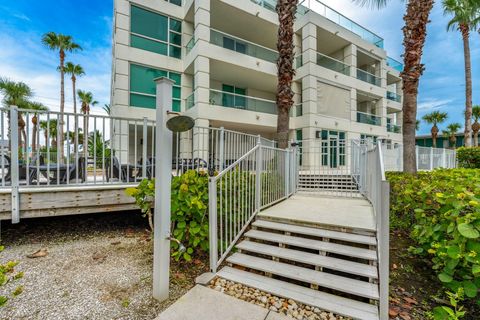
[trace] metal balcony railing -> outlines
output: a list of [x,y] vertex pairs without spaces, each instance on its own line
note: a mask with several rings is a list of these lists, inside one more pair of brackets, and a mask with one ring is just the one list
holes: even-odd
[[391,100],[392,101],[399,102],[399,104],[402,100],[401,94],[400,96],[399,94],[389,91],[388,90],[386,95],[387,99]]
[[381,126],[382,120],[381,122],[381,117],[375,115],[357,111],[357,122],[360,123],[368,124],[372,125]]
[[317,53],[317,64],[321,66],[340,73],[350,76],[350,66],[341,61],[328,56],[320,53]]
[[387,65],[400,72],[402,72],[404,68],[404,65],[400,62],[390,57],[387,57]]
[[272,114],[277,114],[277,106],[275,101],[254,97],[231,93],[218,90],[210,89],[210,104],[215,105],[232,108],[265,113]]
[[364,81],[377,86],[381,86],[381,78],[380,78],[375,75],[361,69],[358,69],[357,67],[357,79]]
[[237,37],[221,32],[217,30],[211,29],[211,35],[210,42],[218,46],[247,55],[274,63],[276,63],[278,57],[278,53],[276,51],[262,46]]

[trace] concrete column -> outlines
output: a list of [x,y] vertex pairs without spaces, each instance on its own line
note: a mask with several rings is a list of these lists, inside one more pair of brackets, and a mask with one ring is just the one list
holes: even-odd
[[353,122],[357,122],[357,90],[354,88],[353,87],[350,91],[351,95],[350,97],[351,103],[351,119],[349,119]]
[[302,45],[303,65],[310,63],[316,64],[317,60],[317,26],[311,23],[307,23],[302,29]]
[[345,63],[350,66],[350,74],[352,77],[356,77],[357,57],[357,46],[353,44],[350,44],[344,48],[344,63]]
[[194,76],[194,81],[195,103],[199,106],[209,106],[210,94],[209,90],[210,88],[210,60],[205,57],[199,56],[195,59],[194,66],[195,73]]
[[196,0],[194,3],[194,26],[195,28],[194,33],[196,41],[203,41],[210,42],[210,0]]
[[381,116],[382,118],[382,128],[383,126],[385,131],[386,130],[386,126],[387,110],[387,99],[385,98],[381,98],[377,103],[377,108],[381,109],[380,110],[380,112],[378,112],[378,109],[376,114]]
[[319,167],[321,163],[318,163],[319,153],[321,151],[318,147],[322,140],[316,138],[316,131],[321,130],[314,127],[308,127],[302,129],[302,134],[305,141],[303,142],[302,167],[306,170],[310,171],[310,173],[314,173],[313,171]]
[[378,74],[377,72],[377,76],[379,75],[381,78],[381,84],[382,88],[386,88],[387,86],[387,65],[386,60],[382,60],[379,65],[380,69],[380,73]]
[[193,137],[192,130],[189,131],[180,133],[179,134],[179,148],[178,153],[179,151],[179,157],[183,159],[191,159],[193,155],[192,151],[192,147]]
[[199,158],[204,160],[208,162],[209,160],[209,129],[208,131],[209,125],[209,120],[205,119],[195,119],[195,126],[193,129],[193,158]]
[[318,109],[318,98],[317,78],[312,75],[308,75],[302,79],[302,96],[303,114],[316,114],[320,112]]

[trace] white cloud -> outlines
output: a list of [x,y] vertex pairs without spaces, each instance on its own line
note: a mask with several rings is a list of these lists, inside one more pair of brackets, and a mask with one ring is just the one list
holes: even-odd
[[437,109],[439,109],[448,105],[454,101],[453,99],[444,99],[428,98],[419,103],[418,104],[418,110],[421,111],[429,111]]

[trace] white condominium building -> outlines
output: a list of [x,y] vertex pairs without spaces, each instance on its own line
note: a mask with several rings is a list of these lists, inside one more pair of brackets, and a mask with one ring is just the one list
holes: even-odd
[[[275,95],[277,82],[276,49],[278,18],[275,12],[276,0],[114,0],[114,27],[112,92],[111,103],[113,116],[122,116],[155,119],[155,77],[166,76],[175,81],[173,92],[173,109],[191,116],[198,126],[231,129],[274,139],[277,125]],[[398,71],[403,68],[400,63],[387,57],[382,38],[347,18],[348,13],[339,13],[316,0],[309,0],[299,7],[295,24],[296,73],[293,86],[295,105],[291,113],[291,139],[317,141],[329,146],[339,146],[335,154],[346,152],[338,140],[365,139],[382,139],[389,145],[401,144],[402,100],[402,86]]]

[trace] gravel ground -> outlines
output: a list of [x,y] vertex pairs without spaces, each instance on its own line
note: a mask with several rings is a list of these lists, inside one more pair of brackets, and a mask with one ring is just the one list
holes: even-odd
[[348,318],[340,316],[315,308],[299,303],[291,299],[284,299],[256,289],[234,282],[221,278],[215,278],[209,283],[209,287],[215,290],[248,302],[288,316],[294,319],[303,320],[348,320]]
[[[196,276],[206,271],[207,267],[201,259],[188,264],[179,264],[172,261],[171,278],[171,299],[160,304],[151,297],[152,265],[152,242],[146,228],[145,220],[136,212],[131,212],[23,220],[19,225],[13,226],[3,222],[1,243],[5,246],[5,251],[0,254],[0,262],[15,260],[20,262],[15,270],[24,272],[24,278],[1,289],[0,294],[19,285],[23,286],[23,293],[9,301],[6,307],[0,309],[0,319],[53,319],[153,319],[192,287]],[[25,257],[41,248],[47,248],[49,254],[45,257],[32,259]]]

